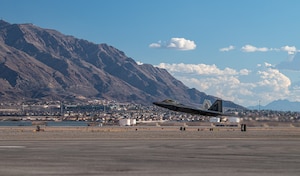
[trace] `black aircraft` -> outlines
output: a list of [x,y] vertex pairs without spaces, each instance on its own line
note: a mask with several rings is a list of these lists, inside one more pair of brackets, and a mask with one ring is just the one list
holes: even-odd
[[202,109],[200,109],[189,106],[184,105],[177,102],[173,100],[168,99],[161,102],[153,102],[153,104],[161,107],[166,108],[170,110],[187,113],[194,114],[196,114],[206,116],[226,116],[226,114],[223,114],[222,100],[219,99],[214,102],[213,105],[206,110]]

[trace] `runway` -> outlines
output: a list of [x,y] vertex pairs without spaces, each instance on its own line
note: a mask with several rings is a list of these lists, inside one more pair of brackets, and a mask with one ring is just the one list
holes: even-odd
[[48,129],[44,132],[36,133],[29,130],[2,129],[0,144],[0,174],[6,176],[13,176],[20,175],[24,176],[47,175],[88,175],[92,176],[101,175],[143,175],[147,176],[158,175],[164,176],[175,175],[185,175],[189,176],[200,175],[224,175],[250,175],[268,176],[281,175],[300,175],[300,137],[299,129],[283,131],[281,136],[279,130],[253,130],[245,133],[238,131],[217,131],[213,132],[192,130],[184,132],[170,129],[154,129],[150,130],[130,128],[123,131],[117,128],[119,130],[99,131],[77,128],[77,130]]

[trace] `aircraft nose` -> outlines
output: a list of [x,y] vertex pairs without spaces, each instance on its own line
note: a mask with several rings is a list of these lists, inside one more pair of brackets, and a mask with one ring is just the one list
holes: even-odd
[[158,102],[153,102],[154,105],[158,105]]

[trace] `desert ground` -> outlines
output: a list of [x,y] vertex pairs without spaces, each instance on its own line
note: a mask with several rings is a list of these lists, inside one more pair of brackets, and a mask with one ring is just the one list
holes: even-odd
[[21,175],[23,176],[46,175],[120,175],[124,176],[135,175],[159,175],[163,176],[176,175],[224,175],[255,175],[259,176],[290,175],[300,175],[300,128],[288,126],[264,127],[248,127],[246,132],[242,132],[239,128],[215,128],[196,126],[186,127],[185,132],[177,126],[144,126],[122,127],[113,126],[105,127],[52,127],[42,126],[38,133],[35,126],[27,127],[0,127],[0,175],[11,176]]

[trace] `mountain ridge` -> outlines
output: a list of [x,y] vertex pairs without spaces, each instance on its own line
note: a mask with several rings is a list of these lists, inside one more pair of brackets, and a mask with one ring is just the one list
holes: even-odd
[[[95,98],[111,99],[123,102],[133,102],[145,104],[166,98],[171,98],[185,103],[196,104],[200,104],[206,99],[214,101],[217,97],[207,95],[195,89],[190,89],[181,82],[169,74],[166,70],[155,67],[149,64],[138,65],[133,59],[127,56],[124,52],[106,44],[95,44],[86,40],[74,38],[73,36],[65,35],[53,29],[44,29],[31,24],[10,24],[0,19],[0,84],[3,85],[0,89],[0,97],[2,101],[15,100],[21,101],[39,99],[52,100],[61,100],[72,99],[81,100]],[[232,107],[243,108],[229,101],[225,101],[224,106],[228,105]]]
[[285,100],[277,100],[273,101],[268,104],[264,106],[259,105],[255,106],[251,106],[247,108],[251,109],[255,109],[266,110],[285,111],[289,111],[300,112],[300,102],[292,102],[288,100],[284,99]]

